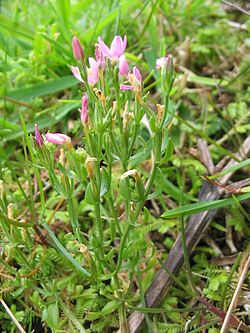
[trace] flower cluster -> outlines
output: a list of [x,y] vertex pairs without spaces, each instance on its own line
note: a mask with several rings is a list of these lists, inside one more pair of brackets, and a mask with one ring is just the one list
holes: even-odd
[[[100,81],[103,79],[107,66],[116,67],[119,74],[118,79],[120,81],[120,91],[128,90],[133,91],[139,100],[141,100],[142,86],[142,76],[139,69],[135,66],[130,72],[128,62],[124,53],[127,45],[127,37],[115,36],[109,48],[102,39],[100,36],[98,39],[98,43],[95,44],[95,57],[89,57],[88,62],[89,66],[87,66],[84,51],[79,40],[74,36],[72,40],[72,47],[74,58],[80,66],[71,66],[72,73],[77,80],[84,84],[87,89],[82,98],[82,106],[80,110],[80,117],[82,125],[87,128],[89,121],[88,94],[92,89],[96,95],[96,90],[102,93],[102,99],[106,100],[103,94],[99,89],[93,87]],[[64,134],[56,133],[47,133],[45,136],[46,140],[55,144],[69,144],[70,138]],[[172,58],[170,55],[167,57],[163,57],[156,60],[156,69],[161,70],[163,73],[169,70],[172,65]],[[39,132],[37,125],[35,127],[35,138],[38,146],[42,146],[43,142],[43,139]],[[125,82],[121,82],[125,76]]]
[[[88,58],[89,67],[85,66],[86,71],[87,75],[87,82],[90,86],[94,86],[99,80],[100,72],[106,68],[107,64],[107,60],[111,60],[111,64],[116,65],[118,62],[119,70],[119,74],[122,76],[127,76],[129,71],[129,67],[124,52],[126,48],[127,42],[127,37],[125,36],[123,40],[121,36],[115,36],[111,44],[110,49],[99,36],[98,42],[95,46],[95,58],[91,57]],[[74,58],[78,61],[84,60],[84,53],[80,44],[76,37],[73,37],[72,45],[73,49]],[[84,82],[82,75],[81,76],[79,67],[71,66],[72,73],[78,81]]]

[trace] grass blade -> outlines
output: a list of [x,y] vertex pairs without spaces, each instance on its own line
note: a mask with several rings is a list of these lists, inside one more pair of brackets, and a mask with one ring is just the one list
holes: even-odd
[[[172,209],[164,213],[161,217],[166,218],[175,218],[185,216],[187,216],[201,212],[225,207],[231,205],[235,203],[235,201],[234,196],[230,198],[224,199],[205,202],[199,202]],[[237,196],[238,201],[241,201],[246,200],[250,198],[250,193],[248,193]]]

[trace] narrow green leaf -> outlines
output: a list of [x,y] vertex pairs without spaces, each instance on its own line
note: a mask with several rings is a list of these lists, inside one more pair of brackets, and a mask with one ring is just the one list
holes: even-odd
[[76,85],[78,82],[72,75],[68,75],[68,76],[61,77],[54,80],[52,80],[42,83],[36,84],[32,86],[22,88],[7,92],[7,96],[17,100],[25,100],[37,97],[48,95],[65,89]]
[[170,138],[169,137],[167,144],[166,150],[163,158],[161,161],[161,163],[165,163],[170,160],[173,154],[174,146],[173,140]]
[[192,76],[189,76],[187,81],[193,83],[195,83],[203,85],[212,86],[217,87],[218,85],[223,86],[224,86],[228,83],[227,82],[226,80],[214,79],[212,78],[199,76],[195,75],[190,75]]
[[87,333],[87,332],[83,326],[82,325],[82,324],[70,309],[65,305],[61,299],[59,299],[58,302],[60,307],[66,315],[68,318],[75,326],[78,330],[77,332],[82,333]]
[[238,170],[249,165],[250,163],[250,158],[240,162],[233,166],[228,168],[226,168],[222,171],[213,175],[208,177],[210,179],[215,179],[219,177],[223,176],[231,172],[237,171]]
[[71,262],[74,267],[85,276],[90,277],[91,275],[88,271],[81,266],[69,253],[63,246],[59,241],[53,232],[50,228],[46,223],[43,223],[42,225],[46,230],[47,231],[49,236],[53,242],[56,247],[59,251],[67,260]]
[[[201,212],[225,207],[231,205],[235,203],[235,200],[232,196],[231,198],[212,201],[204,202],[199,202],[172,209],[166,212],[161,216],[164,218],[177,218],[183,216],[195,214]],[[240,195],[236,197],[238,201],[242,201],[250,198],[250,193]]]

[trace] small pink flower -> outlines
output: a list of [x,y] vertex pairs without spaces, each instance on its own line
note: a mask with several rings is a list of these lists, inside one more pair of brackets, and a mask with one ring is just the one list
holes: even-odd
[[82,98],[82,107],[80,111],[81,111],[81,121],[83,125],[86,125],[88,122],[88,95],[85,93]]
[[79,67],[77,67],[71,66],[71,69],[72,73],[76,79],[80,81],[80,82],[84,82],[80,73]]
[[156,60],[156,69],[159,70],[160,70],[165,66],[167,61],[167,57],[162,57]]
[[64,134],[58,133],[47,133],[45,136],[47,141],[51,142],[52,143],[60,145],[65,144],[70,144],[71,142],[71,138],[68,136]]
[[99,76],[99,65],[97,61],[93,58],[89,58],[89,62],[90,68],[87,68],[87,72],[88,80],[89,85],[95,85],[97,83]]
[[126,59],[125,55],[121,55],[123,56],[120,56],[119,61],[119,74],[122,76],[127,76],[129,69],[128,63]]
[[171,69],[173,65],[173,56],[171,55],[166,56],[168,57],[163,57],[156,60],[156,68],[157,70],[161,70],[166,67],[168,70],[172,70]]
[[142,78],[139,70],[137,67],[133,67],[133,73],[128,74],[128,82],[132,85],[129,85],[121,84],[120,87],[121,90],[132,90],[136,92],[137,94],[141,92],[142,86]]
[[121,55],[123,55],[124,52],[127,44],[127,38],[125,35],[123,41],[121,36],[115,36],[111,44],[110,48],[102,41],[101,37],[98,38],[98,42],[102,52],[104,56],[109,58],[109,59],[113,61],[117,61]]
[[140,72],[138,68],[135,66],[133,68],[133,74],[136,78],[137,80],[141,82],[142,81],[142,77]]
[[41,147],[43,144],[43,140],[38,128],[38,126],[39,125],[35,124],[35,139],[38,146]]
[[104,69],[105,69],[106,65],[106,62],[104,56],[98,43],[96,43],[95,46],[95,51],[96,61],[98,62],[99,66],[99,68]]
[[74,36],[72,39],[72,45],[73,53],[75,60],[79,61],[84,59],[84,52],[82,47],[78,39]]

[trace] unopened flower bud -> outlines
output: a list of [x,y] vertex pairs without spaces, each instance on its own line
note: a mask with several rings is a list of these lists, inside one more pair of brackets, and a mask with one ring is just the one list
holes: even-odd
[[68,136],[64,134],[58,133],[47,133],[45,136],[47,141],[51,142],[52,143],[60,145],[65,144],[71,144],[71,138]]
[[129,68],[128,63],[126,59],[125,55],[122,55],[119,59],[119,74],[122,76],[127,76],[128,72],[129,72]]
[[72,44],[73,54],[76,61],[79,61],[84,60],[84,52],[82,47],[78,39],[74,36],[72,39]]
[[166,93],[169,94],[172,88],[174,82],[175,76],[174,66],[173,63],[173,59],[172,55],[168,55],[166,58],[166,63],[162,70],[162,76],[163,88]]
[[88,95],[85,93],[82,98],[82,107],[80,111],[81,111],[81,121],[83,126],[87,125],[88,123]]
[[38,126],[39,125],[35,124],[35,139],[38,146],[41,147],[43,144],[43,140],[38,128]]
[[87,153],[85,149],[81,147],[78,147],[76,151],[75,151],[77,159],[85,160],[87,156]]

